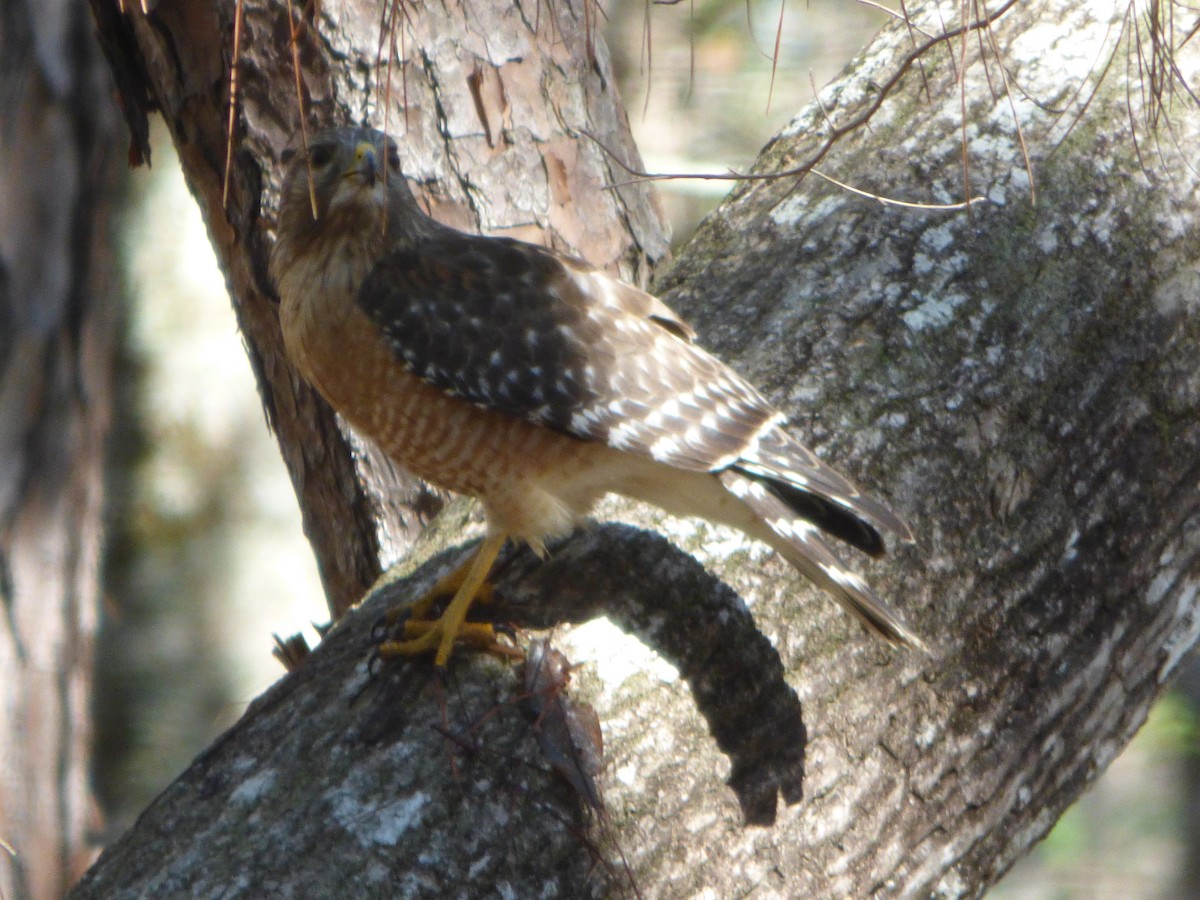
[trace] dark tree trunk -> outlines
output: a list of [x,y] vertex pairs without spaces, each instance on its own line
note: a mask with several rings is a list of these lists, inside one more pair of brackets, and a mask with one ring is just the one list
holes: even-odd
[[[1200,896],[1200,762],[1194,752],[1184,752],[1179,761],[1180,796],[1179,803],[1182,813],[1182,837],[1184,863],[1175,886],[1178,897],[1191,897]],[[1182,669],[1176,687],[1186,704],[1193,721],[1200,716],[1200,658],[1194,654]]]
[[[1196,639],[1200,500],[1200,381],[1194,355],[1200,333],[1200,202],[1191,148],[1200,140],[1200,110],[1185,93],[1155,117],[1144,92],[1113,74],[1127,70],[1119,15],[1107,4],[1033,0],[1013,6],[993,27],[935,47],[893,87],[892,77],[922,33],[895,26],[763,152],[758,172],[793,168],[890,90],[871,126],[847,133],[819,163],[822,172],[879,195],[928,202],[962,197],[966,138],[970,192],[986,197],[969,213],[885,206],[810,176],[745,184],[707,221],[670,276],[665,297],[700,327],[703,339],[757,382],[791,414],[796,432],[904,511],[920,537],[869,574],[934,647],[928,658],[881,647],[769,557],[725,532],[611,504],[604,510],[669,533],[722,580],[653,534],[610,524],[566,542],[544,566],[518,554],[501,579],[502,616],[528,628],[570,621],[554,637],[572,659],[591,658],[569,691],[597,707],[607,743],[606,815],[586,816],[582,795],[554,776],[528,719],[518,712],[519,680],[496,663],[460,654],[443,683],[423,663],[367,669],[371,626],[386,596],[357,611],[154,804],[79,886],[77,897],[189,894],[326,896],[352,885],[356,896],[604,895],[636,883],[649,896],[769,896],[978,896],[1036,841],[1125,744]],[[319,410],[281,365],[263,265],[265,222],[291,109],[281,26],[263,12],[250,84],[230,221],[218,211],[220,66],[192,40],[220,44],[228,21],[130,14],[155,97],[165,107],[228,271],[303,504],[329,472],[328,447],[280,424],[281,394]],[[514,136],[535,133],[547,95],[542,80],[497,75],[542,57],[473,19],[463,34],[424,7],[411,10],[408,171],[421,181],[454,164],[459,178],[426,194],[486,226],[530,220],[543,206],[500,217],[518,199],[557,196],[519,190],[561,170],[485,140],[465,76],[499,77]],[[355,88],[378,40],[349,39],[338,4],[325,4],[321,43],[304,45],[310,92],[334,119],[367,107]],[[480,61],[482,75],[428,49],[412,33],[457,37]],[[414,566],[465,533],[451,521],[411,555]],[[593,212],[595,178],[576,174],[565,196]],[[1195,40],[1177,50],[1178,72],[1196,81],[1200,52]],[[433,565],[384,594],[414,595],[436,573]],[[582,57],[570,38],[550,49],[563,67]],[[926,33],[945,27],[934,9],[911,10]],[[566,103],[557,122],[584,128],[586,113]],[[628,254],[589,247],[582,252],[605,264]],[[556,6],[558,35],[579,18]],[[1119,57],[1097,89],[1107,47]],[[1029,147],[1036,204],[1020,146]],[[530,139],[544,161],[550,139]],[[464,177],[463,161],[489,162]]]
[[94,857],[86,833],[96,825],[88,780],[93,635],[97,616],[102,496],[102,449],[110,415],[111,361],[118,281],[113,268],[108,221],[121,172],[119,123],[108,95],[109,77],[93,37],[94,25],[86,9],[68,0],[14,1],[0,7],[0,843],[0,897],[59,898]]

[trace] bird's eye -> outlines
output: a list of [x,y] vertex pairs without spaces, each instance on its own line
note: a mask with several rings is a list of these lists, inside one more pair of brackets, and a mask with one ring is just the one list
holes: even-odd
[[327,144],[319,144],[310,149],[309,157],[311,164],[315,167],[320,168],[326,166],[332,159],[334,151],[332,146]]
[[387,164],[392,171],[399,172],[400,162],[398,152],[394,146],[389,146],[387,149]]

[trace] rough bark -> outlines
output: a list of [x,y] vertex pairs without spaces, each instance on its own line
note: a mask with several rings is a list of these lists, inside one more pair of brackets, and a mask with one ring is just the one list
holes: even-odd
[[86,832],[95,825],[88,779],[92,650],[97,613],[101,526],[103,445],[110,414],[112,351],[117,280],[108,254],[108,223],[122,165],[113,148],[119,122],[107,97],[108,75],[92,36],[88,11],[67,0],[11,3],[0,8],[0,876],[0,897],[57,899],[94,857]]
[[[592,658],[569,690],[595,705],[606,732],[605,815],[594,817],[540,755],[532,724],[514,710],[520,682],[497,663],[460,654],[442,683],[421,663],[368,668],[371,626],[390,598],[416,595],[443,559],[358,609],[157,801],[87,876],[74,896],[323,894],[351,885],[356,896],[586,896],[639,888],[649,896],[978,896],[1036,841],[1129,739],[1199,634],[1200,380],[1194,358],[1200,330],[1200,201],[1189,147],[1200,141],[1200,110],[1183,94],[1164,110],[1155,139],[1144,92],[1112,76],[1091,93],[1121,24],[1110,4],[1031,0],[1011,8],[992,32],[933,50],[902,79],[867,127],[844,137],[820,165],[829,174],[890,197],[939,201],[963,194],[962,140],[966,138],[972,191],[986,196],[969,214],[883,206],[813,178],[745,184],[707,221],[670,276],[666,298],[697,323],[704,338],[791,412],[797,432],[905,512],[920,537],[869,574],[935,648],[928,658],[883,649],[757,548],[722,530],[636,513],[707,563],[716,577],[660,537],[610,524],[571,539],[541,565],[519,554],[503,572],[497,614],[524,627],[587,621],[554,633],[571,658]],[[894,27],[766,149],[757,170],[776,171],[811,157],[829,129],[868,109],[912,46],[913,32]],[[1180,75],[1197,84],[1200,52],[1194,40],[1176,52]],[[462,538],[461,521],[448,520],[413,560]],[[957,14],[957,5],[912,11],[931,33]],[[1014,122],[1020,122],[1038,193],[1033,202]],[[980,47],[997,46],[1006,68],[979,63]]]

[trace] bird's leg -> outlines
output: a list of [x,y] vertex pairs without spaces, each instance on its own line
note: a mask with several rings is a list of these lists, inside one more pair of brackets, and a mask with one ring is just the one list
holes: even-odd
[[[384,641],[377,649],[381,657],[410,656],[436,650],[435,663],[443,667],[448,660],[455,641],[462,640],[471,644],[510,655],[504,647],[496,642],[495,632],[490,624],[465,622],[466,615],[472,603],[483,595],[490,595],[490,587],[485,580],[507,536],[502,533],[489,533],[471,557],[442,579],[431,590],[408,609],[415,615],[405,623],[405,641]],[[454,589],[453,599],[437,619],[425,618],[435,598],[442,596],[450,589]]]
[[[442,576],[425,595],[403,610],[414,620],[428,619],[430,610],[439,597],[455,596],[467,580],[478,557],[484,548],[482,544],[475,551],[469,554],[448,573]],[[477,589],[474,599],[481,602],[491,602],[493,595],[493,586],[485,579]]]
[[[385,612],[381,618],[382,625],[390,628],[407,619],[422,620],[428,619],[430,610],[440,597],[453,597],[461,586],[471,568],[479,549],[475,548],[461,559],[450,572],[444,575],[424,594],[418,599],[409,603],[394,605]],[[396,567],[383,571],[363,596],[365,600],[397,580]],[[485,582],[476,594],[476,601],[490,602],[494,592],[490,583]]]

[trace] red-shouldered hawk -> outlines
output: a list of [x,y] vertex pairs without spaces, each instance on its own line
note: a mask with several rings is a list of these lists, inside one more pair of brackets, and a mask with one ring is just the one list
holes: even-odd
[[784,417],[743,378],[692,342],[694,332],[660,300],[570,257],[520,241],[466,234],[442,225],[422,213],[400,171],[396,146],[374,129],[346,127],[319,133],[292,163],[285,179],[271,269],[282,301],[280,315],[287,352],[300,372],[356,430],[374,441],[400,465],[436,485],[479,498],[487,515],[488,536],[456,580],[458,591],[440,618],[407,622],[406,640],[389,644],[389,652],[412,654],[433,650],[443,666],[504,540],[524,540],[540,553],[546,539],[572,531],[602,496],[612,491],[681,514],[732,526],[769,545],[883,639],[897,645],[923,646],[858,575],[846,570],[822,537],[822,531],[877,557],[885,551],[881,530],[911,541],[911,531],[891,509],[861,491],[782,430]]

